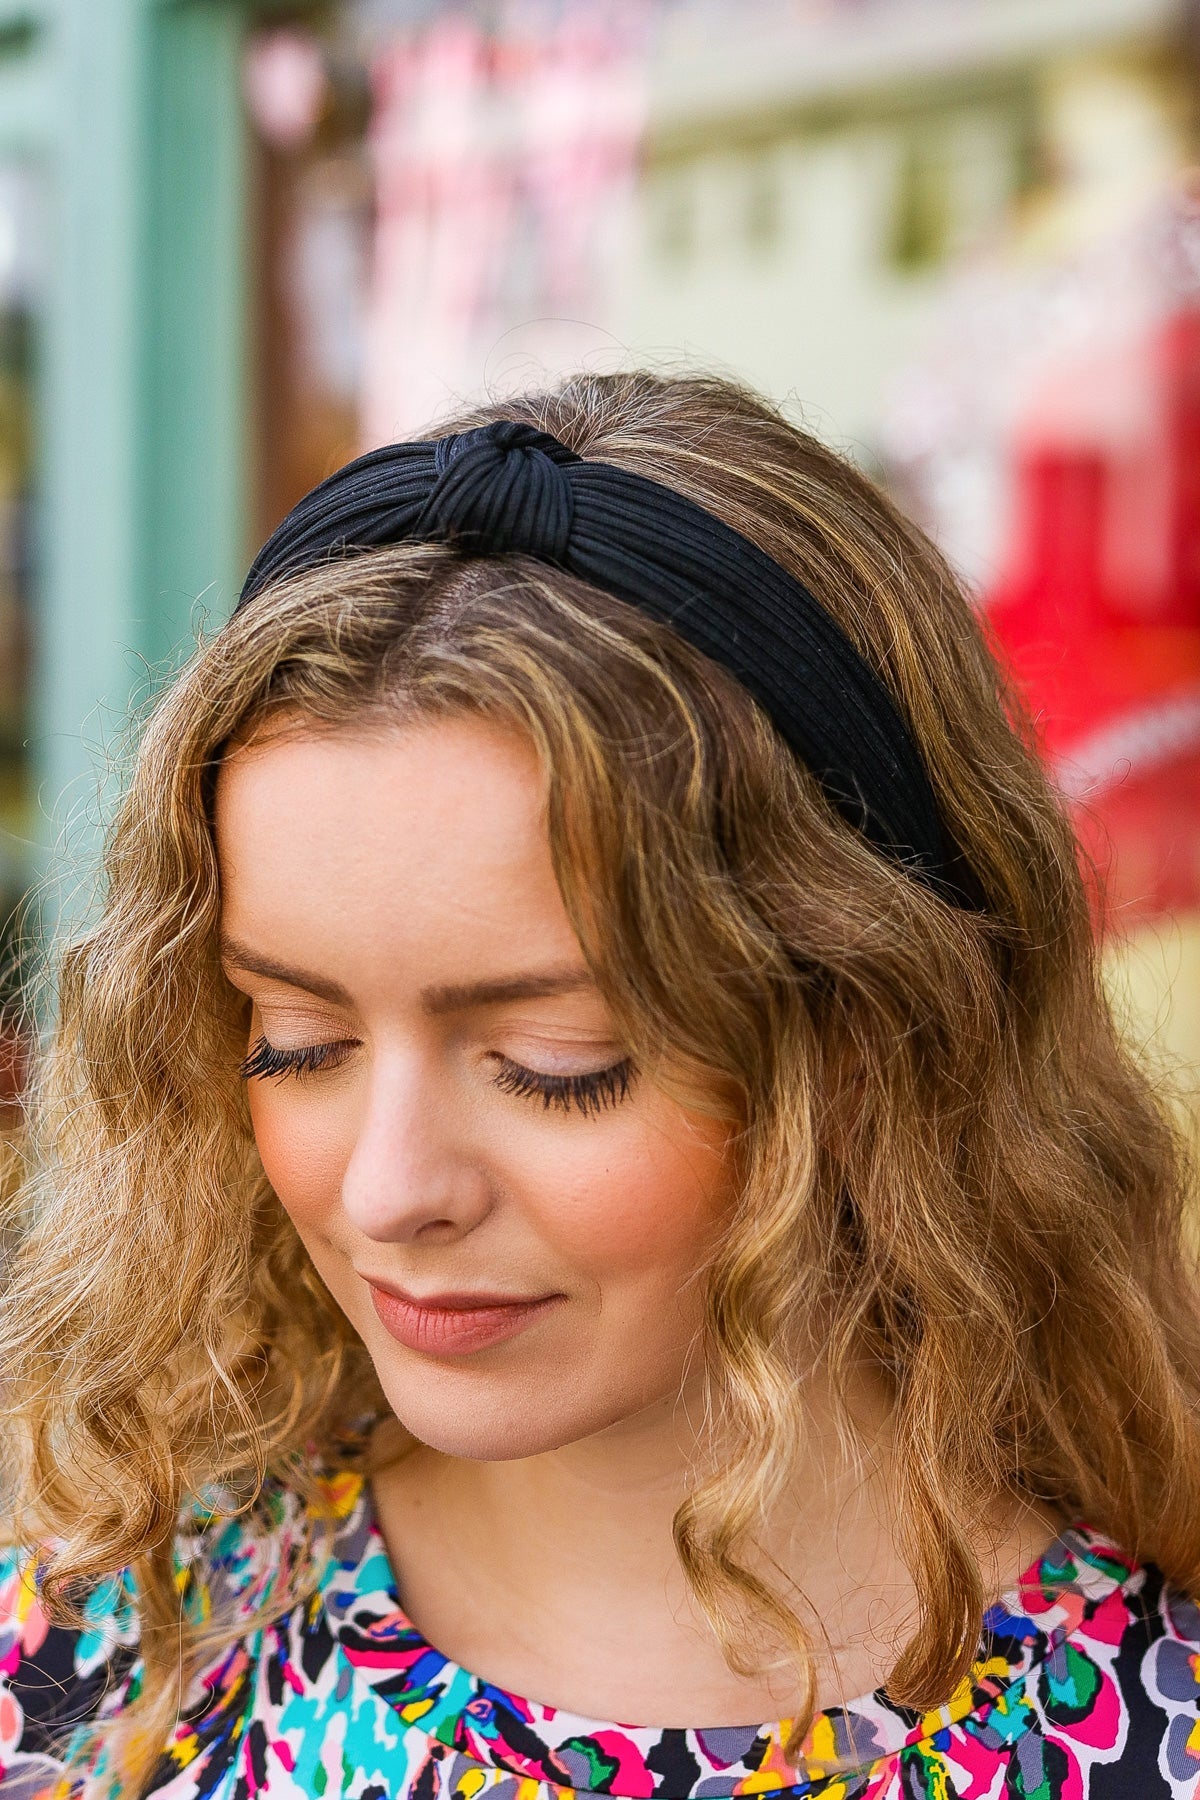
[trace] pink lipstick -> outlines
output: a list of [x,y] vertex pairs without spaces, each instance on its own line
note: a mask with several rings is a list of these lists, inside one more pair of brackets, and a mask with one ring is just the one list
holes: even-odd
[[463,1355],[494,1345],[518,1334],[564,1296],[555,1294],[536,1299],[510,1299],[494,1294],[436,1294],[420,1300],[399,1290],[387,1289],[368,1282],[376,1313],[386,1330],[406,1348],[437,1356]]

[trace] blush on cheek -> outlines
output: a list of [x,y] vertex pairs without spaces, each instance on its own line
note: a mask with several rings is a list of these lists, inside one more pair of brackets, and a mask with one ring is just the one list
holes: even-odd
[[251,1090],[250,1108],[256,1144],[267,1178],[285,1210],[299,1222],[309,1221],[315,1223],[337,1206],[349,1152],[338,1132],[303,1116],[304,1108],[293,1109],[282,1103],[279,1096]]
[[608,1154],[599,1167],[575,1167],[555,1183],[553,1204],[543,1209],[546,1236],[554,1236],[570,1261],[602,1280],[605,1275],[631,1275],[657,1267],[683,1268],[691,1254],[701,1263],[728,1208],[731,1182],[724,1152],[725,1130],[715,1125],[701,1135],[682,1138],[645,1130],[634,1135],[625,1153]]

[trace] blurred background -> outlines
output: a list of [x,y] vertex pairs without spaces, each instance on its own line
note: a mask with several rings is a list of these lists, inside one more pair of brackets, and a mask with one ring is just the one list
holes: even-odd
[[[0,0],[0,908],[6,917],[46,869],[47,848],[63,830],[81,859],[93,841],[98,776],[128,709],[229,609],[254,547],[305,489],[360,449],[410,433],[479,393],[503,394],[578,366],[711,367],[747,379],[874,475],[933,533],[964,577],[1034,706],[1047,759],[1109,884],[1097,921],[1115,997],[1137,1041],[1200,1083],[1200,4],[1171,0],[362,0],[308,7],[255,0]],[[15,974],[0,997],[0,1101],[21,1082]]]

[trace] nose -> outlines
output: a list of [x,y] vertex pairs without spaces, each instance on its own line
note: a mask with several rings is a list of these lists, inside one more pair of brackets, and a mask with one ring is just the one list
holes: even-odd
[[357,1138],[342,1180],[342,1204],[347,1217],[366,1236],[378,1242],[405,1243],[465,1235],[484,1218],[494,1199],[484,1160],[458,1123],[462,1111],[416,1057],[393,1055],[376,1060]]

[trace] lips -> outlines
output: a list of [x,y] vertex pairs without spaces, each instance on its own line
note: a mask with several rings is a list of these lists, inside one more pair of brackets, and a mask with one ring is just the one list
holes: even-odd
[[376,1313],[388,1333],[406,1348],[433,1356],[460,1356],[508,1340],[527,1328],[565,1297],[559,1294],[530,1298],[474,1293],[443,1293],[420,1298],[367,1281]]

